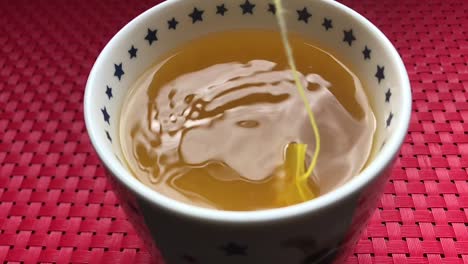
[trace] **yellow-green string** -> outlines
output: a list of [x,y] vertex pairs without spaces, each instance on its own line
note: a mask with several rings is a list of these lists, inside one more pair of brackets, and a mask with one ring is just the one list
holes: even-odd
[[[298,190],[303,200],[307,199],[306,198],[304,191],[307,186],[307,182],[313,171],[316,166],[321,146],[319,130],[309,102],[306,97],[305,90],[301,82],[295,62],[292,49],[289,42],[286,23],[284,16],[284,11],[281,0],[274,0],[274,4],[276,5],[276,17],[278,21],[282,40],[290,68],[291,68],[295,83],[300,96],[305,106],[314,134],[316,144],[314,154],[310,166],[304,174],[303,170],[296,169],[296,173],[295,177]],[[303,144],[298,144],[296,151],[296,155],[295,159],[297,168],[304,166],[307,145]]]

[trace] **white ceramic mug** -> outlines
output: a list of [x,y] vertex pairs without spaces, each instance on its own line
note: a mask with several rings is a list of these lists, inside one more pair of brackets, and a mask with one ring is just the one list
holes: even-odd
[[389,40],[370,22],[352,10],[334,1],[318,0],[287,0],[287,20],[290,31],[304,35],[317,45],[333,51],[339,60],[350,66],[368,89],[367,95],[377,117],[377,131],[372,161],[366,169],[342,186],[309,202],[279,209],[249,212],[232,212],[201,208],[179,202],[159,194],[137,180],[122,162],[118,130],[121,109],[129,88],[142,74],[162,56],[174,48],[210,32],[244,28],[277,29],[274,6],[267,0],[169,0],[143,13],[128,24],[109,42],[96,61],[87,83],[84,104],[86,125],[93,145],[109,173],[109,178],[113,183],[131,219],[150,247],[154,249],[154,240],[168,264],[187,263],[217,264],[242,263],[250,264],[265,263],[342,263],[373,210],[386,180],[388,172],[406,134],[411,112],[411,92],[408,77],[401,59]]

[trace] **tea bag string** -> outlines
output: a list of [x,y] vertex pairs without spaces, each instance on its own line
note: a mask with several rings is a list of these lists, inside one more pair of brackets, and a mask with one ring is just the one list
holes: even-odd
[[[307,99],[304,88],[301,82],[297,69],[291,46],[288,37],[287,28],[284,16],[284,11],[281,0],[273,0],[276,7],[276,16],[279,26],[282,40],[285,50],[289,66],[290,66],[297,89],[306,109],[313,130],[316,143],[314,154],[310,165],[305,173],[296,175],[296,185],[300,193],[301,197],[305,199],[304,188],[316,165],[320,151],[321,144],[319,131],[314,114],[311,109],[310,103]],[[306,145],[302,148],[297,148],[297,157],[296,162],[303,161],[305,160],[306,151],[305,153]]]

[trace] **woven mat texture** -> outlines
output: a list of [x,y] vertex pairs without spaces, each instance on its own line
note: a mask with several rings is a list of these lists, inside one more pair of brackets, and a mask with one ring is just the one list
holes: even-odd
[[[82,106],[85,82],[95,59],[105,44],[126,22],[158,2],[154,0],[0,0],[0,263],[149,263],[151,258],[128,221],[105,176],[104,169],[93,150],[85,130]],[[384,31],[401,53],[410,76],[414,98],[414,106],[410,131],[378,207],[348,264],[368,264],[372,263],[395,264],[455,264],[468,263],[468,122],[468,0],[423,1],[419,0],[361,0],[357,1],[345,0],[345,4],[363,14]]]

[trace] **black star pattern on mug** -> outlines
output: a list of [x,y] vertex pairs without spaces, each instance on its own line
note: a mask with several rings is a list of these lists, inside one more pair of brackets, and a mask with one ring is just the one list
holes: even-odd
[[203,18],[204,10],[199,10],[199,9],[195,7],[192,13],[188,14],[190,15],[188,16],[192,18],[192,23],[194,24],[198,22],[198,21],[202,22],[203,20]]
[[327,32],[328,30],[333,28],[332,21],[331,19],[325,18],[324,19],[324,20],[322,24],[322,25],[326,30]]
[[113,97],[112,90],[112,88],[108,86],[106,86],[106,95],[107,95],[109,100]]
[[348,31],[344,30],[343,33],[344,31],[344,37],[343,41],[348,43],[350,47],[351,45],[352,47],[352,44],[356,39],[353,33],[353,30],[352,29]]
[[177,25],[180,23],[173,17],[171,20],[167,21],[168,25],[168,29],[171,30],[175,30],[177,29]]
[[366,45],[364,50],[362,51],[364,58],[364,60],[370,60],[371,58],[371,54],[372,50],[371,50],[366,46],[368,45]]
[[376,72],[375,76],[378,80],[379,84],[384,78],[385,80],[385,76],[384,72],[385,68],[383,65],[382,67],[378,65],[377,68],[377,74]]
[[228,10],[225,5],[226,4],[221,4],[223,5],[220,5],[216,7],[217,9],[216,15],[217,14],[222,16],[226,15],[225,14]]
[[149,27],[147,30],[147,34],[145,38],[148,41],[149,45],[152,45],[152,43],[158,40],[157,35],[157,31],[159,30],[155,29],[157,30],[151,30]]
[[229,242],[229,243],[221,247],[221,251],[222,249],[224,251],[226,256],[247,256],[247,251],[248,247],[247,246],[236,244],[238,243]]
[[108,112],[107,111],[106,107],[105,107],[101,109],[101,113],[102,111],[104,121],[108,123],[110,126],[110,116]]
[[297,10],[298,17],[298,21],[303,21],[304,23],[308,23],[310,18],[311,16],[312,18],[312,14],[308,12],[307,8],[305,7],[301,10]]
[[388,89],[388,90],[385,95],[385,102],[388,103],[390,102],[392,96],[391,89]]
[[132,45],[130,49],[129,48],[128,52],[130,55],[130,59],[138,57],[137,56],[138,49],[137,49]]
[[251,1],[247,0],[245,2],[245,3],[240,5],[241,9],[242,9],[243,15],[248,14],[253,14],[253,11],[256,5],[249,2]]
[[104,132],[106,133],[106,136],[108,140],[112,143],[112,139],[109,132],[108,131]]
[[391,111],[386,121],[386,126],[389,127],[390,127],[393,119],[394,117],[394,115]]
[[270,3],[268,8],[268,12],[273,13],[271,14],[276,14],[276,7],[275,5]]
[[123,66],[121,62],[120,64],[114,64],[115,69],[114,76],[118,78],[119,80],[120,81],[122,77],[125,73],[123,70]]

